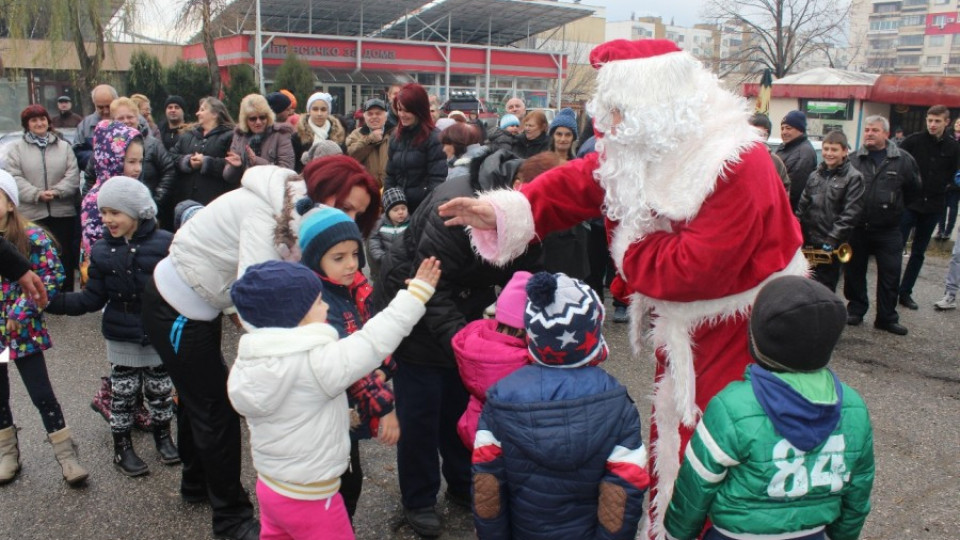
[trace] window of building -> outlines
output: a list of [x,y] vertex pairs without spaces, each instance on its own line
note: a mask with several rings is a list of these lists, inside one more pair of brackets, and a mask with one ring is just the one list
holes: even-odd
[[921,55],[900,55],[897,59],[897,65],[904,66],[918,66],[920,62]]
[[940,67],[942,64],[942,57],[939,55],[926,56],[926,67]]
[[874,20],[870,22],[870,31],[882,31],[895,30],[899,27],[900,19],[883,19],[881,20]]
[[950,4],[952,0],[934,0],[934,4],[937,5],[945,5]]
[[[901,2],[892,2],[890,3],[886,3],[874,4],[873,8],[873,13],[890,13],[899,11],[901,8]],[[904,4],[909,6],[909,2],[914,1],[921,1],[925,4],[927,0],[905,0]]]
[[926,6],[929,0],[904,0],[903,5],[904,8],[909,7]]
[[895,58],[874,58],[868,60],[868,68],[873,70],[880,71],[885,70],[894,69],[896,60]]
[[944,45],[945,41],[945,35],[932,35],[927,37],[927,45],[931,47],[940,47]]
[[809,119],[851,120],[854,106],[853,100],[839,101],[809,100],[805,99],[801,99],[801,109]]
[[924,25],[925,21],[925,17],[922,15],[910,15],[908,16],[901,17],[900,22],[900,27],[911,26]]
[[931,22],[931,26],[942,28],[948,24],[947,17],[944,15],[936,15]]
[[924,35],[920,34],[915,35],[903,35],[899,37],[898,44],[899,47],[907,47],[914,46],[919,47],[923,45]]

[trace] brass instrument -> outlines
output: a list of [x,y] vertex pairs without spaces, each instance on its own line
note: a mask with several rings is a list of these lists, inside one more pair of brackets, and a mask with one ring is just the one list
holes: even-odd
[[843,243],[832,251],[827,251],[822,249],[808,248],[803,248],[802,253],[807,259],[811,266],[817,266],[831,263],[834,256],[842,263],[846,263],[852,258],[852,249],[848,243]]

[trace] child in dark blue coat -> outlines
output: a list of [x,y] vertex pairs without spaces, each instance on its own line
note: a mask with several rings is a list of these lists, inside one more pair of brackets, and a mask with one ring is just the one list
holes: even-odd
[[167,255],[173,237],[170,232],[157,228],[156,216],[157,208],[147,186],[132,178],[117,175],[102,183],[97,202],[106,235],[92,246],[88,280],[85,290],[56,296],[47,308],[49,313],[77,315],[103,310],[102,325],[111,372],[110,378],[112,394],[110,421],[114,442],[114,463],[122,474],[129,476],[140,476],[150,472],[147,466],[134,451],[130,433],[134,423],[138,394],[142,391],[148,403],[154,432],[155,443],[161,462],[168,465],[177,464],[180,460],[176,446],[171,441],[170,424],[173,417],[172,382],[161,362],[159,355],[146,337],[141,322],[141,295],[157,263]]
[[512,373],[491,388],[479,422],[473,454],[473,505],[476,529],[480,540],[519,538],[530,540],[565,538],[592,539],[635,539],[642,512],[642,501],[649,482],[646,451],[641,440],[639,415],[625,387],[598,366],[609,353],[601,332],[604,309],[595,292],[587,284],[562,274],[539,272],[527,284],[528,299],[524,316],[529,354],[534,363]]

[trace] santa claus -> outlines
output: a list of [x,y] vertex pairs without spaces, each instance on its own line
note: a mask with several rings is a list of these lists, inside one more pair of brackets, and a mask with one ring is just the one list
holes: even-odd
[[617,271],[631,292],[631,340],[637,352],[648,339],[655,348],[657,364],[650,438],[652,483],[649,537],[664,538],[662,519],[670,499],[683,450],[707,402],[730,382],[740,379],[751,359],[748,349],[747,314],[761,286],[781,275],[805,275],[809,266],[800,251],[803,237],[759,132],[749,125],[747,102],[720,87],[718,80],[695,59],[668,40],[618,40],[599,45],[591,54],[591,61],[598,70],[597,93],[588,106],[598,136],[597,153],[545,173],[519,190],[487,192],[474,199],[456,199],[439,208],[449,225],[470,225],[474,247],[485,259],[503,264],[522,253],[531,241],[603,214]]

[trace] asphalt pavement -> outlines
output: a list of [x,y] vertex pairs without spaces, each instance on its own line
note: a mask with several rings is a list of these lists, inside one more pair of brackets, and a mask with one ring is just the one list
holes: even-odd
[[[872,309],[863,326],[846,328],[831,364],[842,380],[857,389],[868,403],[873,422],[877,468],[872,510],[861,538],[871,540],[952,540],[960,537],[960,320],[960,311],[935,312],[931,304],[942,297],[947,258],[929,255],[914,293],[920,311],[900,310],[901,322],[909,328],[909,336],[901,337],[872,329]],[[13,483],[0,487],[0,540],[101,539],[211,539],[209,508],[202,504],[186,504],[179,499],[179,467],[160,465],[150,434],[135,433],[134,442],[139,455],[150,465],[150,475],[133,479],[122,476],[112,465],[112,443],[108,425],[88,406],[102,376],[108,373],[99,313],[80,317],[49,316],[48,320],[55,347],[46,353],[49,372],[69,426],[73,430],[83,464],[90,469],[90,479],[84,488],[71,489],[64,483],[39,419],[15,371],[11,369],[11,403],[20,436],[23,471]],[[395,449],[367,440],[362,446],[366,481],[355,523],[359,540],[414,539],[418,536],[399,520],[399,491],[395,471]],[[653,363],[648,351],[635,357],[628,346],[627,325],[607,321],[605,331],[612,353],[604,367],[626,384],[645,419],[649,413]],[[443,539],[474,539],[469,513],[446,502],[441,494],[438,508],[448,527]],[[253,494],[255,479],[245,430],[243,483]],[[224,350],[228,359],[235,353],[239,333],[227,323]]]

